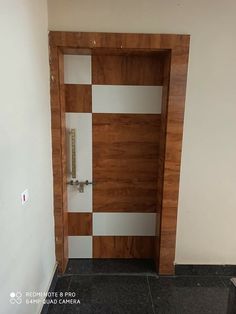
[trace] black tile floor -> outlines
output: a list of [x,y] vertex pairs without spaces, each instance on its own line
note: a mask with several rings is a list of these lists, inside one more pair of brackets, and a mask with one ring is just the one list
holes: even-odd
[[67,264],[66,274],[100,274],[117,273],[128,274],[132,273],[143,274],[154,274],[156,273],[154,260],[149,259],[69,259],[68,266]]
[[[134,262],[129,265],[121,261],[115,262],[113,270],[117,271],[112,273],[112,262],[107,262],[107,267],[103,264],[99,269],[99,264],[93,267],[84,264],[84,273],[75,261],[70,261],[67,270],[67,274],[58,278],[55,291],[60,292],[72,292],[76,294],[75,299],[80,299],[80,304],[51,304],[49,308],[48,314],[60,313],[65,314],[79,313],[86,314],[152,314],[156,313],[161,314],[171,313],[176,314],[206,314],[210,313],[215,314],[226,314],[230,281],[230,277],[226,276],[175,276],[177,277],[158,276],[153,272],[153,268],[146,268],[141,260],[140,267]],[[121,265],[126,266],[122,273]],[[97,272],[91,273],[95,268]],[[128,269],[132,270],[128,275]]]

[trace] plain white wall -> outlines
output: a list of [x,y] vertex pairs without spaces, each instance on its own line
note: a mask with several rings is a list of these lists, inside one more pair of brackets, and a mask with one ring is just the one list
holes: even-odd
[[49,14],[49,30],[74,31],[129,32],[158,33],[182,33],[191,35],[191,43],[188,80],[184,132],[177,235],[176,263],[229,264],[236,264],[236,243],[235,239],[236,203],[236,147],[235,143],[236,125],[236,54],[236,21],[235,17],[236,5],[235,0],[198,0],[174,0],[170,1],[156,0],[86,0],[48,0]]
[[[19,291],[23,293],[27,291],[47,291],[55,267],[53,210],[52,197],[52,174],[51,151],[50,116],[49,91],[48,42],[47,7],[46,1],[30,0],[0,0],[0,48],[1,52],[0,65],[0,169],[0,219],[1,223],[0,240],[1,261],[0,272],[0,295],[1,313],[13,313],[31,314],[38,313],[41,305],[24,305],[24,297],[22,305],[11,305],[9,301],[9,293]],[[22,207],[20,195],[27,187],[29,191],[29,201]]]

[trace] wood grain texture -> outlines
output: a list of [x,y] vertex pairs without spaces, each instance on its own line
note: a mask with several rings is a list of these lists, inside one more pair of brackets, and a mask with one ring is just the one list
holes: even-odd
[[187,76],[188,54],[188,47],[181,48],[172,50],[169,75],[168,90],[168,96],[166,102],[166,107],[163,111],[163,115],[166,111],[166,121],[164,127],[166,129],[165,134],[165,151],[162,160],[164,167],[161,194],[162,192],[160,238],[159,272],[162,274],[174,274],[175,247],[176,239],[177,212],[178,204],[179,184],[180,168],[182,141],[183,125],[184,113],[185,93]]
[[114,48],[95,47],[87,49],[83,48],[69,47],[63,46],[59,48],[63,54],[76,55],[99,55],[99,56],[103,55],[122,56],[126,55],[127,56],[151,56],[163,54],[166,52],[166,49],[162,49],[154,50],[147,49],[133,48],[134,49],[125,48],[117,49],[120,47]]
[[154,237],[145,236],[93,236],[93,257],[96,258],[153,258],[154,252]]
[[61,45],[60,50],[64,55],[90,55],[92,54],[92,50],[91,49],[81,48],[76,48],[70,47],[62,46]]
[[66,112],[77,112],[82,113],[80,112],[91,113],[92,111],[92,86],[90,85],[85,85],[69,84],[65,84],[65,96],[66,108]]
[[93,212],[156,212],[157,204],[157,192],[156,187],[158,167],[158,153],[160,122],[160,115],[132,114],[93,114],[93,178],[96,183],[93,189]]
[[[163,188],[164,171],[165,153],[166,135],[167,113],[167,109],[169,90],[170,63],[170,54],[166,54],[166,55],[163,61],[163,65],[164,69],[163,74],[163,84],[162,97],[161,120],[160,132],[159,153],[158,170],[157,191],[157,211],[162,213]],[[157,270],[159,270],[160,252],[160,232],[161,228],[160,224],[162,219],[158,219],[156,229],[157,230],[156,235],[156,251],[155,249],[156,254],[155,258],[156,262]]]
[[170,54],[169,88],[168,99],[166,103],[166,125],[165,148],[164,160],[159,159],[159,163],[164,163],[162,189],[162,201],[159,200],[161,212],[161,219],[159,269],[160,274],[174,274],[174,268],[176,221],[177,212],[179,179],[182,139],[182,131],[187,73],[190,35],[162,34],[133,34],[111,33],[92,33],[70,32],[50,32],[49,36],[51,55],[50,59],[51,67],[51,74],[53,78],[51,82],[51,104],[52,114],[53,148],[54,195],[55,205],[55,221],[58,226],[56,224],[56,252],[60,269],[63,269],[63,254],[61,248],[66,246],[62,239],[65,225],[60,214],[63,207],[60,203],[65,201],[63,184],[60,180],[63,175],[62,159],[59,156],[61,147],[57,147],[53,140],[58,141],[57,137],[59,136],[59,143],[63,146],[60,135],[61,129],[61,116],[63,119],[63,112],[60,108],[61,104],[59,99],[60,89],[58,85],[59,67],[58,54],[69,49],[71,53],[83,49],[82,53],[95,55],[96,54],[101,54],[102,50],[106,54],[138,53],[150,55],[160,51]]
[[107,54],[109,49],[113,50],[116,49],[120,54],[123,51],[127,52],[127,50],[132,51],[136,51],[149,53],[154,52],[166,50],[182,50],[188,49],[190,36],[188,35],[164,34],[152,34],[118,33],[110,33],[88,32],[72,32],[54,31],[49,32],[50,40],[51,45],[59,47],[63,50],[66,48],[75,49],[85,48],[94,51],[97,49],[105,49]]
[[64,80],[63,76],[64,72],[63,56],[57,47],[51,47],[50,52],[50,64],[51,78],[50,83],[51,91],[51,111],[52,143],[53,171],[54,199],[55,234],[56,257],[59,265],[59,271],[64,273],[68,259],[68,246],[67,199],[66,176],[66,160],[65,127],[65,105]]
[[162,86],[163,82],[163,53],[155,55],[148,56],[132,55],[92,55],[92,84],[113,85],[133,85]]
[[68,235],[71,236],[81,236],[92,235],[92,214],[90,213],[83,213],[69,212],[68,215]]

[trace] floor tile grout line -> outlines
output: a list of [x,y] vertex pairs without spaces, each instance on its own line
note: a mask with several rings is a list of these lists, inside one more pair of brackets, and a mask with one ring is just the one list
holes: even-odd
[[60,277],[78,276],[136,276],[143,277],[147,276],[154,277],[160,277],[155,273],[128,273],[130,272],[124,273],[115,273],[117,272],[111,273],[106,273],[103,272],[99,273],[78,273],[64,274]]
[[178,277],[185,278],[210,278],[231,278],[235,276],[223,275],[159,275],[158,273],[136,272],[89,272],[85,273],[81,272],[82,273],[78,272],[76,273],[65,273],[62,275],[59,276],[62,277],[79,275],[107,275],[128,276],[126,275],[135,276],[146,276],[162,278],[180,278]]
[[[183,277],[181,278],[191,279],[190,276],[156,276],[157,280],[152,278],[154,278],[151,273],[145,274],[147,275],[142,274],[135,277],[136,276],[133,277],[135,280],[139,278],[143,278],[142,281],[145,285],[145,280],[148,287],[145,288],[145,292],[146,298],[144,299],[148,298],[148,307],[147,312],[154,313],[154,314],[158,312],[159,314],[159,309],[160,303],[163,301],[159,301],[160,295],[158,291],[157,292],[155,287],[158,282],[158,281],[161,286],[163,282],[158,280],[159,279],[158,278],[162,279],[168,283],[169,279],[173,279],[174,287],[177,287],[180,291],[182,287],[186,288],[191,290],[192,288],[195,289],[195,284],[194,286],[190,285],[191,286],[186,285],[185,281],[183,281],[179,287],[178,283],[178,279],[177,281],[177,285],[175,285],[175,279],[179,278]],[[61,279],[62,277],[62,284],[64,280],[67,283],[64,286],[63,290],[67,289],[69,290],[74,287],[73,286],[73,278],[76,277],[80,277],[83,279],[82,280],[86,281],[87,276],[92,277],[94,276],[95,278],[100,279],[100,275],[96,276],[96,274],[85,274],[85,276],[78,274],[72,275],[74,274],[70,274],[65,276],[60,276]],[[207,276],[209,280],[213,280],[214,278],[218,278],[222,286],[219,287],[217,282],[216,288],[223,288],[223,295],[227,296],[226,295],[228,292],[225,290],[229,288],[227,285],[227,281],[225,279],[230,278],[227,276]],[[62,312],[61,311],[57,312],[56,313],[62,313],[67,314],[67,306],[63,304],[61,308]],[[199,288],[215,288],[215,283],[214,286],[208,286],[208,281],[206,281],[207,286],[202,286]],[[171,296],[173,302],[177,301],[176,300],[175,294]],[[200,277],[204,279],[205,276],[191,276],[194,280],[196,277]],[[122,284],[122,276],[117,276],[117,278],[119,278]],[[51,310],[47,313],[55,313],[53,310],[53,306]],[[163,285],[168,289],[172,286],[167,285],[167,286]],[[108,279],[111,275],[111,273],[108,273]],[[75,311],[75,313],[78,309],[74,307]],[[101,275],[105,277],[103,272]],[[164,310],[166,306],[166,304],[165,303],[164,306]],[[167,293],[167,295],[167,300],[169,297]],[[111,306],[115,309],[114,305]],[[223,297],[225,303],[225,297]],[[193,309],[195,305],[193,303]],[[57,310],[56,306],[54,310]],[[191,311],[187,312],[191,314]],[[219,313],[216,310],[215,313]],[[162,298],[165,299],[165,296]],[[163,313],[167,313],[165,312],[160,312]],[[132,276],[128,277],[132,278]],[[207,290],[203,290],[201,291],[205,291]],[[213,291],[212,289],[213,293],[216,293]],[[174,306],[176,305],[171,304]],[[226,313],[225,310],[224,313]],[[152,283],[152,288],[151,286]],[[152,311],[151,309],[152,306]]]
[[152,296],[151,289],[149,282],[148,275],[146,277],[149,293],[149,294],[151,301],[152,306],[153,314],[155,314],[155,310]]

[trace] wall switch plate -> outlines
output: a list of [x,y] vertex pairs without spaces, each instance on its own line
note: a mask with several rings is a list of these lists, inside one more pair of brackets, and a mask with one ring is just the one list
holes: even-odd
[[26,202],[27,202],[29,198],[29,193],[27,188],[25,191],[21,193],[21,202],[23,206]]

